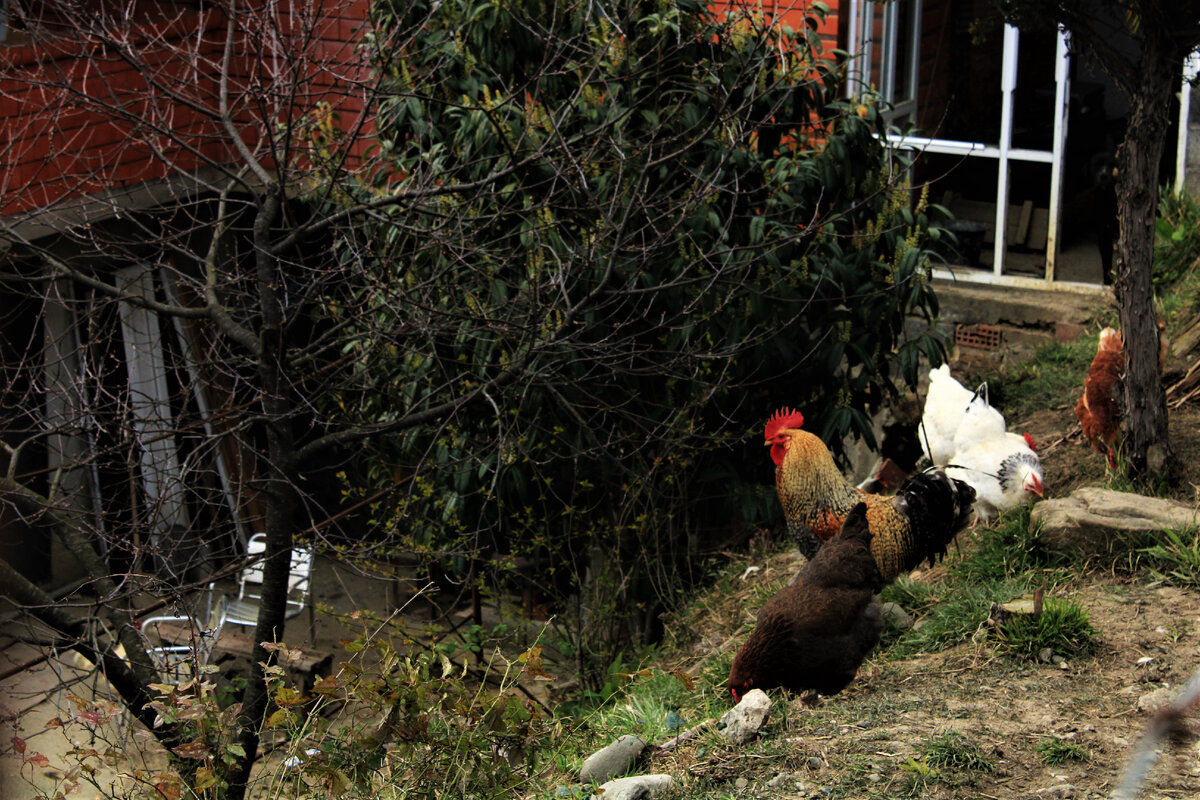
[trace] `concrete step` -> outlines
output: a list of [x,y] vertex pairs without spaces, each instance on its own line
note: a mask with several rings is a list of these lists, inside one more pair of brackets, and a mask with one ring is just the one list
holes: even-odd
[[1089,292],[1049,289],[1043,290],[1023,289],[935,279],[931,284],[939,299],[940,316],[943,323],[1005,325],[1024,328],[1035,327],[1052,331],[1060,324],[1085,325],[1098,311],[1113,304],[1112,290]]

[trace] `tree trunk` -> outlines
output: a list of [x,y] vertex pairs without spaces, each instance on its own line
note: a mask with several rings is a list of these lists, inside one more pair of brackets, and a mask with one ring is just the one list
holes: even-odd
[[1115,289],[1126,353],[1125,400],[1122,452],[1128,471],[1134,475],[1160,474],[1167,469],[1172,456],[1168,435],[1168,418],[1158,359],[1158,334],[1153,298],[1152,266],[1158,191],[1159,164],[1164,149],[1171,95],[1180,78],[1178,61],[1172,61],[1169,47],[1148,37],[1144,46],[1137,90],[1131,95],[1128,127],[1117,157],[1118,172],[1116,186],[1120,228],[1116,261],[1117,276]]
[[287,356],[283,333],[283,311],[279,282],[283,280],[282,269],[269,249],[269,235],[282,203],[277,193],[266,194],[257,213],[253,233],[256,249],[256,292],[260,301],[261,321],[257,357],[257,370],[267,444],[265,486],[265,557],[263,563],[262,598],[255,633],[251,672],[242,700],[242,714],[238,743],[245,754],[235,759],[228,772],[228,799],[241,800],[247,791],[251,768],[259,750],[260,736],[271,704],[264,666],[276,662],[275,654],[263,647],[263,643],[278,643],[283,637],[295,522],[300,501],[297,492],[297,464],[295,442],[291,428],[294,407],[287,382]]

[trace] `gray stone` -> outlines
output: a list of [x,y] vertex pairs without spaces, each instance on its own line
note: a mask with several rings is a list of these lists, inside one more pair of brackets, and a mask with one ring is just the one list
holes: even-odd
[[824,764],[823,760],[817,756],[812,756],[807,759],[807,765],[810,770],[819,770]]
[[625,735],[588,757],[581,768],[580,777],[583,782],[603,782],[627,773],[637,760],[646,745],[639,737],[632,735]]
[[913,627],[913,618],[904,608],[893,602],[882,603],[882,615],[886,625],[890,627],[902,630],[906,630]]
[[601,785],[593,797],[605,800],[648,800],[674,787],[674,779],[668,775],[646,775],[620,778],[609,781]]
[[789,785],[797,782],[793,774],[784,772],[777,775],[765,784],[769,788],[776,789],[783,788]]
[[1056,552],[1092,555],[1105,555],[1140,542],[1166,528],[1183,528],[1200,523],[1200,512],[1189,506],[1174,501],[1092,487],[1084,487],[1074,491],[1069,497],[1045,500],[1032,507],[1030,526],[1041,526],[1040,541],[1049,549]]
[[1153,712],[1171,701],[1174,693],[1170,688],[1160,688],[1139,697],[1137,701],[1137,707],[1139,711],[1148,712]]
[[743,744],[753,738],[766,722],[772,704],[766,693],[758,689],[751,689],[739,703],[722,717],[721,722],[723,726],[720,731],[721,735],[734,744]]

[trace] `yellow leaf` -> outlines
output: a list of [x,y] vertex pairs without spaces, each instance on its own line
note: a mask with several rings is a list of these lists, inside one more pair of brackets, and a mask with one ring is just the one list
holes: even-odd
[[290,711],[286,709],[278,709],[270,715],[266,722],[266,727],[271,728],[287,724],[295,720],[295,715]]
[[194,788],[197,791],[202,791],[216,785],[216,779],[212,772],[208,767],[203,766],[196,770]]

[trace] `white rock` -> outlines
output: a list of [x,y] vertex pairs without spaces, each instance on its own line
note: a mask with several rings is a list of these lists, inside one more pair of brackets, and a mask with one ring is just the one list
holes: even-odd
[[720,730],[721,735],[734,744],[743,744],[753,738],[765,723],[769,714],[771,702],[766,693],[758,689],[753,689],[746,693],[740,702],[720,719],[723,726]]
[[1140,696],[1137,701],[1137,707],[1139,711],[1148,712],[1153,712],[1170,701],[1174,694],[1172,690],[1168,688],[1159,688],[1147,694]]
[[881,605],[883,620],[890,627],[902,630],[906,630],[913,627],[914,623],[912,616],[901,606],[893,602],[888,602]]
[[648,800],[674,787],[674,779],[668,775],[645,775],[643,776],[632,776],[615,779],[602,784],[592,797],[607,800]]
[[1192,506],[1168,500],[1092,487],[1081,487],[1068,497],[1045,500],[1034,505],[1030,515],[1031,530],[1041,525],[1040,541],[1052,551],[1069,553],[1106,554],[1127,546],[1131,538],[1136,540],[1158,535],[1165,528],[1184,528],[1200,523],[1200,517]]

